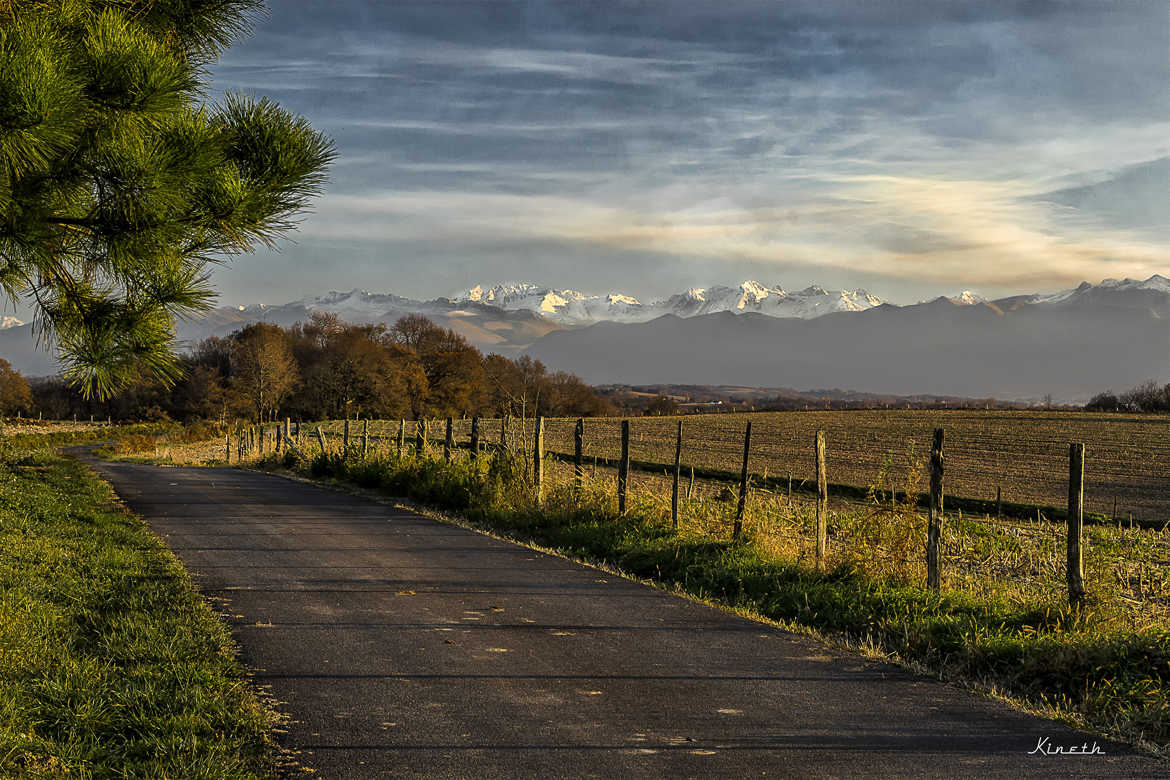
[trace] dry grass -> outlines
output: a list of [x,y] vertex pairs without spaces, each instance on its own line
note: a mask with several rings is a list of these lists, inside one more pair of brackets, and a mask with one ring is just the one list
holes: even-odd
[[[1086,443],[1085,499],[1087,512],[1112,517],[1160,522],[1170,521],[1170,422],[1169,416],[1014,410],[861,410],[857,411],[810,411],[684,416],[684,467],[739,471],[745,422],[753,422],[751,470],[756,475],[793,476],[799,486],[814,480],[813,439],[817,429],[827,432],[829,480],[834,483],[901,490],[906,474],[927,458],[933,428],[946,429],[947,494],[992,502],[999,487],[1005,503],[1061,507],[1066,501],[1069,442]],[[672,464],[677,418],[634,418],[631,428],[631,458],[636,461]],[[610,417],[585,420],[585,457],[617,458],[620,450],[620,422]],[[546,450],[556,453],[572,453],[574,419],[550,419],[546,421]],[[399,421],[370,421],[370,436],[388,441],[397,435]],[[511,421],[510,440],[532,441],[532,421]],[[482,420],[483,439],[499,442],[501,420]],[[470,420],[455,420],[455,438],[464,443],[469,437]],[[444,433],[442,420],[429,422],[429,439],[438,442]],[[321,426],[331,438],[340,435],[342,422],[333,420]],[[910,492],[925,490],[925,471],[918,471]],[[407,438],[414,439],[413,423],[407,423]],[[351,425],[353,436],[360,435],[361,423]]]

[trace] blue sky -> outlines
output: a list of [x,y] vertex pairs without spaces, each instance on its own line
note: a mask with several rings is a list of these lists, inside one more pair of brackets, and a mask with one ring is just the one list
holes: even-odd
[[1061,289],[1086,280],[1170,272],[1170,6],[1163,2],[816,2],[651,0],[550,2],[493,0],[269,0],[270,14],[213,69],[213,88],[270,96],[335,138],[339,152],[328,191],[282,251],[239,258],[214,273],[223,303],[280,302],[327,290],[359,287],[421,297],[449,294],[479,282],[530,280],[600,293],[615,290],[648,297],[689,286],[757,279],[796,290],[814,282],[831,287],[860,287],[899,303],[969,288],[990,295]]

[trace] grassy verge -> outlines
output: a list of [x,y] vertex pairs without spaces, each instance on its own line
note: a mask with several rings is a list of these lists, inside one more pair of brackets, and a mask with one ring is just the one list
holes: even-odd
[[[950,581],[941,593],[924,589],[920,563],[921,517],[912,506],[864,507],[833,515],[830,567],[818,573],[802,540],[812,538],[808,508],[755,499],[743,538],[727,539],[727,501],[685,500],[679,529],[670,526],[659,486],[635,492],[626,515],[618,515],[611,485],[596,477],[577,492],[567,471],[549,470],[543,501],[538,506],[522,461],[502,455],[447,463],[438,458],[385,455],[362,459],[319,453],[310,464],[288,455],[283,463],[315,478],[334,478],[456,512],[499,531],[774,620],[805,626],[881,652],[951,681],[996,692],[1079,725],[1161,751],[1170,746],[1170,632],[1161,590],[1150,596],[1148,573],[1145,596],[1134,609],[1104,575],[1089,607],[1077,613],[1067,610],[1058,585],[1060,549],[1052,544],[1050,527],[1034,530],[955,521],[949,529]],[[1139,529],[1099,528],[1092,538],[1098,552],[1108,544],[1148,563],[1164,552],[1165,535]]]
[[54,446],[109,435],[109,429],[91,434],[0,439],[0,777],[60,775],[208,778],[269,776],[274,771],[269,718],[250,691],[234,653],[229,632],[195,590],[183,567],[139,519],[115,505],[110,488],[77,462],[55,453]]

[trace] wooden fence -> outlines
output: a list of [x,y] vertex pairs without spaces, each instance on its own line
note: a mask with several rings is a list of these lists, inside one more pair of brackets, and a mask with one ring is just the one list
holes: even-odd
[[[1067,587],[1070,604],[1078,607],[1086,597],[1083,556],[1085,444],[1071,441],[1068,445],[1067,506],[1062,510],[1067,522]],[[925,543],[926,585],[938,591],[943,578],[941,547],[945,534],[944,479],[949,478],[944,450],[944,428],[934,429],[929,458],[929,492],[924,498],[928,515]],[[620,421],[619,452],[615,460],[617,472],[616,488],[618,512],[627,513],[631,469],[666,471],[671,477],[671,524],[678,527],[683,458],[686,447],[683,420],[676,421],[673,464],[636,463],[631,459],[632,421]],[[543,499],[545,460],[551,456],[569,460],[569,454],[546,452],[546,419],[538,418],[521,424],[518,432],[510,419],[499,420],[499,449],[531,454],[531,473],[537,503]],[[286,451],[304,459],[314,454],[302,446],[302,426],[287,420],[275,425],[249,427],[236,433],[236,459]],[[818,429],[809,444],[815,466],[815,551],[817,568],[824,570],[828,552],[828,497],[834,486],[829,480],[829,451],[825,431]],[[457,451],[465,448],[472,459],[480,455],[485,421],[475,417],[467,422],[468,437],[457,437],[456,419],[437,421],[415,420],[413,454],[427,453],[429,432],[442,430],[441,456],[449,462]],[[370,421],[362,420],[359,434],[347,419],[341,423],[338,455],[365,458],[373,451],[391,453],[398,457],[405,455],[407,420],[396,421],[396,435],[371,433]],[[752,420],[746,420],[742,432],[742,458],[739,465],[736,509],[730,535],[739,539],[753,482],[768,484],[768,477],[751,474],[752,445]],[[573,421],[573,446],[571,458],[575,483],[579,488],[584,478],[586,440],[584,418]],[[334,452],[321,425],[314,425],[313,434],[318,453]],[[232,436],[225,437],[225,458],[230,462],[232,455]],[[996,514],[1001,517],[1002,497],[997,489]],[[785,478],[788,495],[792,494],[792,472]],[[691,467],[689,496],[696,471]],[[889,490],[890,501],[897,499],[896,491]]]

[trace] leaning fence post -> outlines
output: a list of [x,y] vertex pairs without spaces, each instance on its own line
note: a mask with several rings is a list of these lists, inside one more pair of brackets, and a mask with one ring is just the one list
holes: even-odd
[[445,461],[450,461],[452,456],[453,440],[453,417],[446,417],[446,424],[444,444],[443,455]]
[[533,470],[536,498],[538,505],[543,499],[543,468],[544,446],[544,419],[541,415],[535,419],[535,431],[533,457]]
[[1080,607],[1084,600],[1086,591],[1084,581],[1082,540],[1083,522],[1083,488],[1085,444],[1073,442],[1070,446],[1069,473],[1067,557],[1067,580],[1070,605],[1075,608]]
[[672,491],[672,503],[671,512],[672,528],[678,529],[678,515],[679,493],[681,470],[681,457],[683,430],[683,424],[681,418],[677,423],[676,448],[674,464]]
[[577,491],[581,491],[583,487],[584,472],[583,453],[583,445],[584,423],[583,418],[578,418],[575,426],[574,435],[574,469],[575,483]]
[[473,416],[471,421],[470,442],[470,456],[473,460],[478,458],[480,449],[480,437],[479,430],[480,420],[479,416]]
[[733,531],[733,538],[738,539],[742,531],[742,525],[745,512],[748,487],[748,472],[750,452],[751,420],[749,420],[746,424],[744,440],[744,448],[740,482],[738,503]]
[[941,587],[940,560],[940,549],[943,518],[943,485],[944,465],[943,444],[944,432],[942,428],[934,429],[930,466],[930,499],[928,519],[928,535],[926,555],[927,559],[927,583],[929,588],[937,590]]
[[621,453],[618,471],[618,492],[619,514],[625,514],[627,501],[628,477],[630,461],[629,452],[630,424],[629,420],[621,420]]
[[827,487],[825,432],[819,429],[815,436],[815,465],[817,484],[816,515],[816,558],[818,570],[824,570],[826,565],[827,549],[827,519],[828,511],[827,502],[828,498]]
[[318,425],[315,430],[316,434],[321,450],[322,454],[327,453],[327,444],[326,439],[324,434]]
[[693,492],[695,477],[694,467],[690,465],[689,470],[689,479],[687,491],[687,499],[690,500],[693,496]]
[[426,425],[425,421],[419,417],[416,421],[415,452],[417,456],[423,453],[425,447]]

